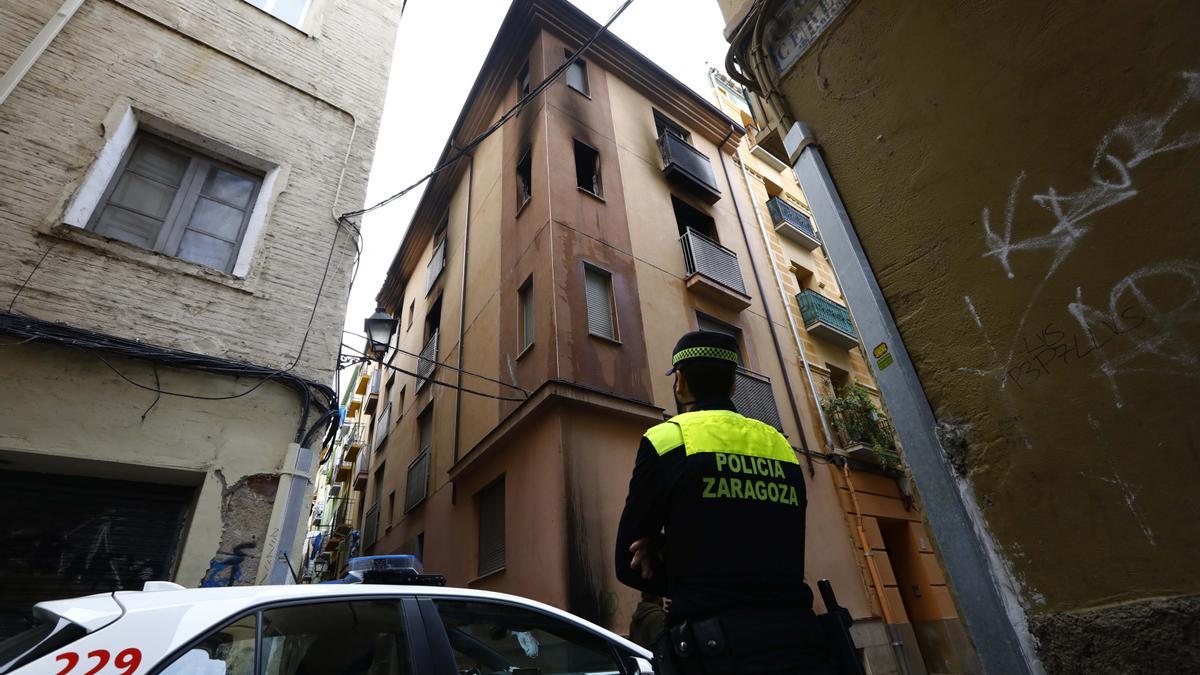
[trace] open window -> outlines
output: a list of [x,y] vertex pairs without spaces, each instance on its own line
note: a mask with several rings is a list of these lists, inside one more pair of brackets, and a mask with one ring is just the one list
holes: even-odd
[[532,197],[532,174],[531,149],[526,149],[517,164],[516,169],[517,197],[518,209],[524,206]]
[[671,202],[680,235],[684,235],[690,229],[699,233],[714,241],[719,241],[716,229],[715,222],[712,217],[672,195]]
[[602,196],[602,189],[600,165],[600,156],[598,151],[578,140],[573,141],[577,187],[595,196]]

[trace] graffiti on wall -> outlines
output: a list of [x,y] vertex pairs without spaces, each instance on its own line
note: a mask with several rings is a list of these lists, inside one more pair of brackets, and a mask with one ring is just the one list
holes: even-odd
[[199,585],[203,588],[236,586],[243,576],[242,567],[248,557],[248,551],[256,547],[256,543],[252,542],[243,542],[233,546],[231,551],[218,551],[211,561],[208,570]]
[[[977,373],[995,378],[1002,390],[1012,387],[1019,389],[1073,363],[1089,363],[1094,375],[1106,381],[1115,407],[1125,406],[1119,383],[1120,375],[1135,372],[1161,372],[1200,379],[1200,352],[1181,331],[1200,320],[1200,263],[1184,259],[1148,265],[1131,272],[1095,300],[1081,285],[1064,307],[1071,327],[1048,324],[1030,332],[1028,318],[1041,299],[1046,284],[1085,241],[1095,226],[1088,221],[1094,216],[1139,195],[1136,168],[1153,157],[1200,147],[1200,130],[1178,128],[1178,118],[1200,100],[1200,72],[1182,72],[1179,77],[1182,90],[1164,113],[1129,115],[1102,138],[1094,150],[1085,188],[1072,192],[1061,192],[1053,184],[1023,200],[1026,172],[1019,172],[1011,184],[1001,220],[996,224],[990,207],[983,207],[981,217],[985,247],[983,258],[996,261],[1009,280],[1023,274],[1014,261],[1022,252],[1053,251],[1049,264],[1032,272],[1037,280],[1002,354],[985,329],[971,297],[963,296],[967,312],[980,330],[999,368]],[[1025,237],[1014,236],[1014,223],[1027,226],[1043,219],[1043,231]],[[1021,208],[1031,202],[1037,209]]]

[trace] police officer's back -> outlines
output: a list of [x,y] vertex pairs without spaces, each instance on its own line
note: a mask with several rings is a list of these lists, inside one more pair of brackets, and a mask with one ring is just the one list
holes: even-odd
[[812,607],[813,595],[804,580],[805,492],[802,473],[793,449],[776,429],[738,414],[730,400],[738,357],[737,340],[723,333],[696,331],[682,336],[671,357],[680,407],[687,411],[647,431],[641,442],[618,532],[616,551],[617,577],[629,586],[671,598],[667,631],[655,652],[685,672],[724,673],[830,673]]

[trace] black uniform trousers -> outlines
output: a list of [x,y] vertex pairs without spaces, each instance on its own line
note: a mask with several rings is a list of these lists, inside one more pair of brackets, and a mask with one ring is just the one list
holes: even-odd
[[838,675],[838,671],[827,653],[820,627],[812,610],[773,608],[730,608],[704,619],[688,619],[673,625],[661,636],[655,648],[656,673],[668,675],[764,675],[773,674],[812,675]]

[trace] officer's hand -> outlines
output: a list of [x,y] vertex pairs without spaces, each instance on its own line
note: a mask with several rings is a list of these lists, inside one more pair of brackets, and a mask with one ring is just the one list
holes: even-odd
[[632,557],[630,564],[631,569],[640,569],[640,574],[643,580],[649,580],[653,578],[653,571],[652,558],[657,555],[657,542],[653,539],[649,537],[644,537],[636,540],[629,547]]

